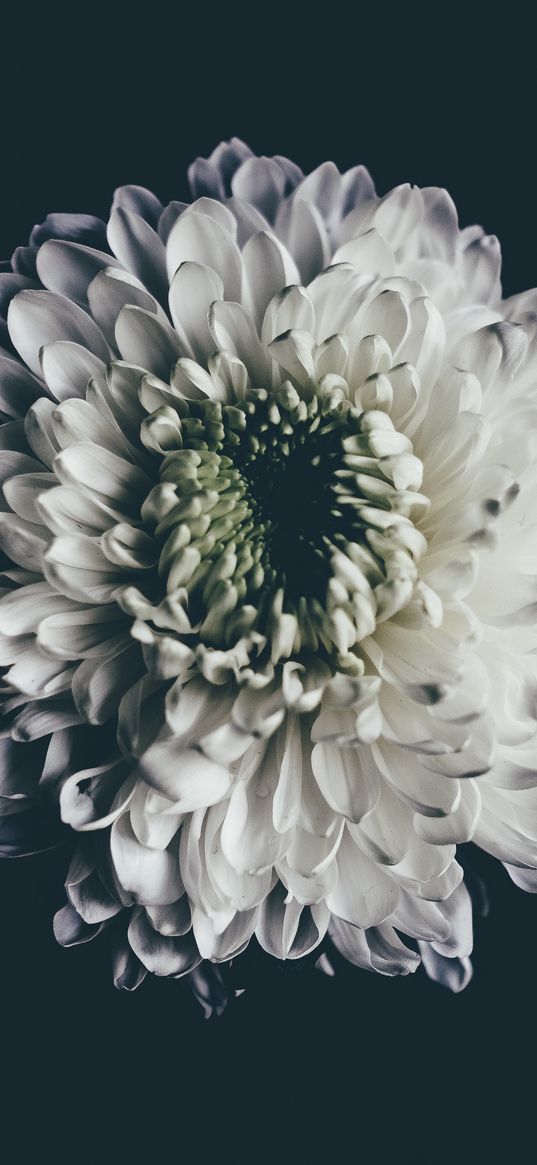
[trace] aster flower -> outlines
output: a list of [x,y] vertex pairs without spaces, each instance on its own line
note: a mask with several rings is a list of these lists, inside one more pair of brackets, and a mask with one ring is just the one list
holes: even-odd
[[379,198],[363,166],[342,175],[328,162],[306,177],[287,158],[257,158],[236,138],[190,168],[193,203],[162,205],[139,186],[117,190],[108,224],[84,215],[50,215],[16,254],[0,285],[6,323],[0,375],[3,503],[0,538],[4,556],[0,624],[3,677],[2,802],[7,853],[16,851],[28,813],[54,804],[79,838],[66,883],[68,903],[55,918],[56,936],[66,946],[110,930],[116,985],[135,988],[146,973],[191,977],[206,1007],[221,1009],[225,995],[218,965],[238,956],[252,939],[277,958],[301,958],[328,938],[351,963],[389,975],[408,974],[422,961],[430,976],[457,991],[470,979],[471,906],[456,845],[471,840],[502,861],[522,889],[537,890],[536,547],[532,514],[537,418],[534,388],[537,292],[501,300],[499,246],[477,226],[462,230],[446,191],[402,186]]

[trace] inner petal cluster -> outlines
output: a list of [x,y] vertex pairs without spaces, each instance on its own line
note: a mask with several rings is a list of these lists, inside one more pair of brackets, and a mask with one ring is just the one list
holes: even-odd
[[146,421],[145,438],[149,445],[167,440],[158,483],[144,505],[144,518],[153,524],[159,547],[159,572],[168,602],[175,597],[187,609],[191,627],[202,644],[225,649],[252,633],[257,655],[267,654],[273,664],[309,649],[354,672],[361,667],[351,650],[381,622],[409,602],[416,577],[416,563],[427,543],[411,519],[427,507],[427,499],[418,493],[423,468],[407,437],[397,432],[387,414],[376,410],[361,412],[340,390],[322,387],[301,396],[289,381],[271,394],[265,389],[250,390],[232,405],[213,400],[183,400],[178,410],[163,406]]

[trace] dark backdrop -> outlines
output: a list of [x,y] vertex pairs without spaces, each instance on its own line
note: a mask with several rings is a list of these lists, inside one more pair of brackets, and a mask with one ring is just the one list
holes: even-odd
[[[236,970],[236,985],[249,988],[219,1021],[206,1021],[180,982],[148,980],[134,996],[113,990],[106,945],[97,943],[66,952],[56,947],[50,929],[51,912],[61,904],[65,852],[0,864],[2,1066],[1,1165],[52,1162],[205,1165],[206,1161],[378,1165],[452,1161],[462,1165],[534,1161],[532,1060],[535,1056],[534,980],[537,900],[513,888],[501,866],[481,857],[477,867],[488,883],[491,905],[488,918],[478,921],[474,981],[463,995],[451,996],[422,976],[392,981],[340,966],[333,981],[306,965],[267,964],[252,952]],[[287,153],[307,170],[330,156],[343,168],[361,160],[369,165],[381,192],[402,181],[448,186],[465,224],[477,221],[502,238],[506,293],[537,283],[535,228],[535,108],[528,31],[513,20],[506,28],[437,7],[392,16],[388,6],[373,18],[326,4],[317,13],[264,4],[243,13],[234,8],[162,9],[75,8],[34,17],[26,7],[13,16],[4,38],[0,252],[7,255],[50,210],[108,212],[113,186],[130,181],[149,185],[165,200],[186,195],[185,168],[196,154],[207,154],[223,136],[242,135],[259,153]]]

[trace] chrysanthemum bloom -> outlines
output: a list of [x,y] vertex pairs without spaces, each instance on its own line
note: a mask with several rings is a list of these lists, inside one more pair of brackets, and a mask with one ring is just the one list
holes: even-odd
[[[458,991],[470,976],[471,908],[455,846],[471,839],[504,862],[517,885],[537,890],[536,529],[534,522],[537,414],[535,343],[537,292],[501,301],[499,244],[476,227],[460,231],[454,206],[445,191],[401,186],[380,199],[362,166],[342,175],[328,162],[306,177],[286,158],[257,158],[236,139],[190,167],[193,203],[166,206],[141,187],[119,189],[107,225],[86,216],[51,215],[16,254],[0,285],[8,325],[1,365],[4,596],[0,602],[1,657],[4,673],[2,803],[15,827],[26,807],[53,801],[80,838],[67,879],[68,903],[55,919],[56,936],[67,945],[108,927],[114,939],[116,984],[133,988],[148,971],[176,976],[194,971],[199,991],[213,999],[204,968],[236,957],[253,937],[277,958],[297,958],[315,949],[326,935],[351,962],[390,975],[413,971],[422,959],[430,975]],[[16,827],[4,848],[16,850]]]

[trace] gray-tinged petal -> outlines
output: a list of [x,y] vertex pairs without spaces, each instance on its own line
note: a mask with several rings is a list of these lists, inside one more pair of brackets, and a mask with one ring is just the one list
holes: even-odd
[[64,840],[58,829],[57,816],[40,805],[28,807],[26,802],[3,799],[0,795],[0,858],[15,858],[34,854],[57,847]]
[[177,201],[171,201],[163,211],[158,222],[158,234],[165,247],[166,246],[171,230],[177,220],[187,208],[188,204]]
[[206,962],[192,971],[187,980],[190,987],[203,1010],[206,1020],[214,1014],[219,1017],[225,1009],[229,1000],[229,993],[224,983],[220,969]]
[[278,163],[266,157],[258,158],[253,157],[245,160],[236,172],[232,180],[231,185],[233,196],[253,204],[265,217],[270,222],[274,222],[281,201],[283,197],[286,183],[285,175]]
[[58,240],[49,240],[39,250],[36,262],[37,272],[42,283],[46,288],[82,305],[87,307],[87,292],[90,283],[102,268],[119,266],[109,254],[80,244]]
[[36,794],[44,756],[44,748],[42,743],[24,744],[18,743],[9,738],[0,738],[0,797],[15,800],[24,800]]
[[115,332],[117,345],[124,360],[140,367],[168,381],[173,367],[178,359],[186,354],[177,334],[170,326],[159,321],[152,313],[140,308],[127,305],[121,311],[116,322]]
[[320,212],[312,203],[300,200],[294,201],[290,200],[282,204],[276,224],[277,231],[295,260],[301,275],[302,282],[307,285],[323,270],[329,260],[331,250],[327,231]]
[[166,271],[166,251],[158,235],[142,217],[120,207],[112,213],[108,226],[108,238],[111,249],[124,267],[138,277],[146,289],[160,302],[165,304],[168,290],[168,283]]
[[225,196],[225,186],[224,181],[217,167],[207,159],[200,157],[194,161],[189,168],[188,174],[190,187],[194,199],[206,196],[223,200]]
[[527,892],[533,893],[537,893],[537,869],[533,869],[514,865],[507,863],[503,863],[508,872],[511,879],[516,885]]
[[141,216],[152,227],[156,228],[158,222],[163,210],[162,204],[155,194],[140,185],[124,185],[115,190],[111,210],[111,215],[117,208]]
[[143,672],[143,663],[138,645],[122,636],[119,644],[115,646],[111,655],[106,658],[96,660],[90,657],[84,660],[77,669],[72,682],[72,693],[75,704],[86,721],[92,724],[102,724],[117,712],[121,699],[132,683],[136,681]]
[[0,274],[0,316],[7,318],[7,312],[12,299],[22,290],[34,289],[38,287],[38,283],[35,280],[23,275],[10,272]]
[[22,291],[11,303],[8,314],[8,324],[11,338],[17,350],[33,372],[40,376],[39,352],[43,345],[59,340],[68,340],[80,344],[106,363],[110,356],[109,349],[99,328],[81,308],[64,297],[50,291]]
[[53,733],[83,722],[71,699],[66,696],[53,699],[37,700],[27,703],[14,719],[12,727],[12,736],[14,740],[25,742],[41,739]]
[[429,944],[425,942],[419,942],[423,966],[429,978],[456,993],[463,991],[472,978],[473,969],[469,958],[447,958],[440,954]]
[[183,892],[178,900],[168,904],[160,904],[156,906],[146,905],[146,912],[151,924],[160,934],[170,937],[179,937],[188,933],[192,925],[191,913],[188,895]]
[[61,239],[96,247],[106,246],[106,225],[102,220],[91,215],[63,213],[52,213],[47,216],[43,223],[34,226],[30,238],[31,247],[39,247],[49,239]]
[[412,973],[417,969],[420,963],[419,955],[403,943],[392,926],[387,922],[376,927],[370,928],[365,932],[371,956],[371,963],[373,970],[388,976]]
[[139,987],[147,975],[147,970],[140,961],[128,944],[127,939],[115,931],[112,937],[113,982],[116,988],[132,991]]
[[127,807],[134,793],[134,782],[128,779],[128,767],[125,762],[120,761],[80,770],[70,775],[62,785],[60,795],[60,805],[62,820],[76,830],[84,832],[101,829],[111,824]]
[[[188,176],[193,198],[209,192],[201,187],[211,180],[210,175],[216,174],[216,184],[211,193],[211,197],[221,197],[219,191],[223,188],[225,193],[230,194],[230,186],[233,175],[244,160],[252,156],[252,152],[247,145],[238,138],[234,137],[230,141],[221,143],[217,146],[208,159],[199,158],[189,167]],[[211,170],[207,168],[206,162],[210,164]]]
[[99,924],[113,917],[121,911],[123,905],[112,896],[105,887],[95,866],[94,859],[89,846],[81,844],[75,852],[66,879],[66,891],[71,904],[83,921],[89,925]]
[[16,273],[25,276],[32,280],[37,280],[36,260],[37,254],[37,248],[33,246],[28,247],[17,247],[13,253],[11,260],[12,269]]
[[100,272],[95,278],[88,289],[88,298],[93,318],[100,326],[107,340],[111,345],[115,345],[115,327],[118,316],[124,306],[129,305],[141,308],[155,315],[164,322],[168,323],[165,314],[155,298],[145,290],[137,278],[121,268],[108,267]]
[[138,908],[133,914],[128,930],[128,940],[134,952],[147,969],[157,975],[179,977],[193,970],[201,961],[194,939],[191,934],[179,937],[167,937],[159,934],[150,924],[144,910]]
[[25,429],[25,421],[21,419],[6,422],[0,426],[0,450],[4,451],[8,450],[12,452],[16,451],[22,454],[31,455],[31,450],[26,438]]
[[53,922],[54,935],[57,941],[64,947],[74,946],[89,941],[98,935],[103,927],[103,923],[88,925],[80,916],[71,904],[67,904],[56,913]]
[[279,155],[275,155],[271,160],[276,162],[282,171],[285,177],[285,195],[290,194],[302,180],[304,176],[302,171],[299,166],[285,156]]
[[375,198],[375,189],[373,181],[367,169],[361,164],[343,174],[341,184],[343,196],[342,213],[343,217],[361,203]]
[[256,937],[264,950],[280,959],[301,957],[315,948],[324,937],[330,914],[323,903],[320,907],[303,907],[293,899],[287,901],[288,895],[283,885],[279,881],[261,906],[260,918],[256,928]]
[[14,358],[10,359],[4,356],[0,356],[0,411],[7,416],[15,418],[24,417],[31,406],[44,393],[44,385]]

